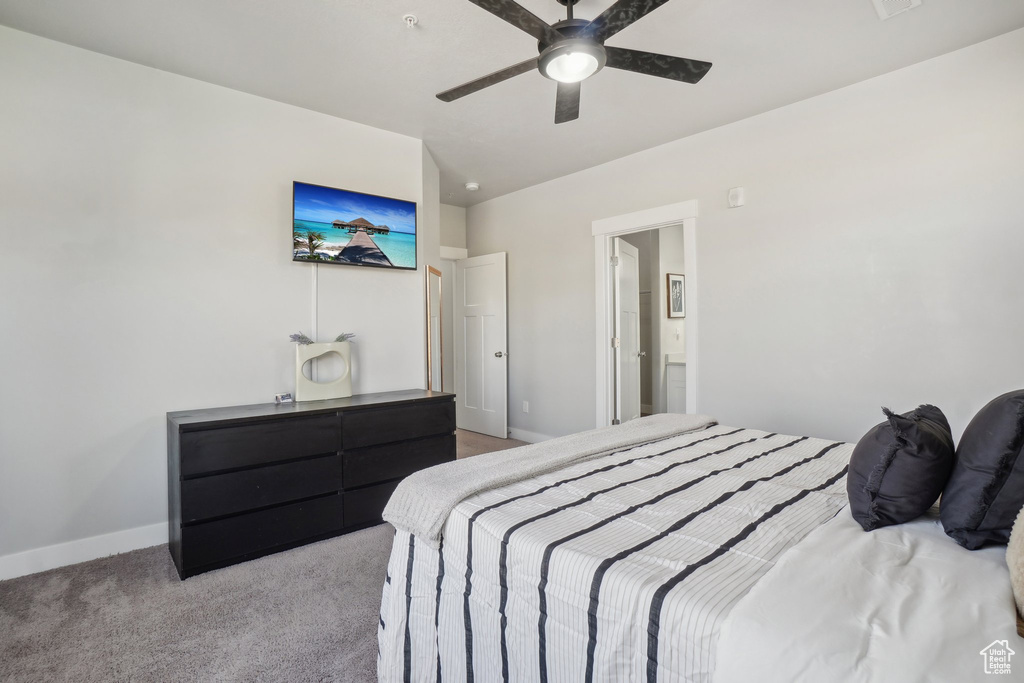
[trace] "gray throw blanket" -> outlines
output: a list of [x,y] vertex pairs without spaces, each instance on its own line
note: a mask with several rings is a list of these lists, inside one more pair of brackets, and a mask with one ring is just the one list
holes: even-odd
[[512,449],[484,454],[443,464],[414,473],[401,482],[385,508],[383,515],[384,520],[436,548],[439,543],[444,525],[450,513],[461,501],[478,493],[553,471],[619,449],[684,433],[716,424],[714,419],[704,415],[662,414],[634,420],[621,425],[601,428]]

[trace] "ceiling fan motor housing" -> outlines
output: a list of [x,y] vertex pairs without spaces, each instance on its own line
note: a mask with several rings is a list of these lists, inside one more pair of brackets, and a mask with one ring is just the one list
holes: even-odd
[[[552,28],[559,32],[564,38],[578,38],[584,33],[584,29],[588,26],[590,22],[584,19],[566,19],[552,24]],[[538,43],[538,49],[542,52],[547,48],[551,46],[551,42],[540,40]]]

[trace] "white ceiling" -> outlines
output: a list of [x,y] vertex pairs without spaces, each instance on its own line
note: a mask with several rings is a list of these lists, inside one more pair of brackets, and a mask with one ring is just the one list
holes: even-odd
[[[869,0],[674,0],[610,39],[608,44],[712,61],[715,66],[699,85],[690,85],[607,68],[583,84],[580,119],[557,126],[553,122],[555,84],[534,71],[452,103],[441,103],[433,94],[536,55],[535,39],[464,0],[0,0],[0,24],[127,60],[423,139],[442,170],[442,202],[468,205],[895,70],[1024,26],[1024,3],[1019,0],[924,0],[923,6],[883,22]],[[554,0],[520,0],[522,4],[548,22],[564,18],[564,8]],[[575,15],[593,19],[611,0],[580,0]],[[409,30],[401,18],[407,11],[418,15],[420,25]],[[471,194],[461,187],[468,179],[481,183],[481,191]]]

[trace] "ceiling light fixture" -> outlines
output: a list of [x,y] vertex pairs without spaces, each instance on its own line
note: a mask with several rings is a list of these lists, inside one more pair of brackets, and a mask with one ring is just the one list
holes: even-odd
[[575,83],[585,80],[599,71],[606,64],[606,53],[602,45],[589,39],[568,39],[550,46],[541,53],[539,63],[541,73],[548,78],[563,83]]
[[[618,0],[592,21],[574,18],[573,7],[579,0],[557,0],[566,10],[566,19],[549,25],[515,0],[469,0],[474,4],[531,35],[537,40],[539,57],[525,60],[437,94],[437,98],[445,102],[451,102],[537,68],[544,76],[557,82],[554,123],[559,124],[577,120],[580,112],[581,82],[594,75],[605,66],[688,83],[698,83],[713,65],[709,62],[605,45],[607,40],[670,0]],[[918,2],[922,0],[873,0],[877,2]]]

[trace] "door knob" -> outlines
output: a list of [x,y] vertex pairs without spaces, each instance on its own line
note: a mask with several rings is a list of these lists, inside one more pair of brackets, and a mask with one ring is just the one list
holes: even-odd
[[506,355],[504,352],[499,351],[500,352],[497,352],[493,355],[497,358],[501,358]]

